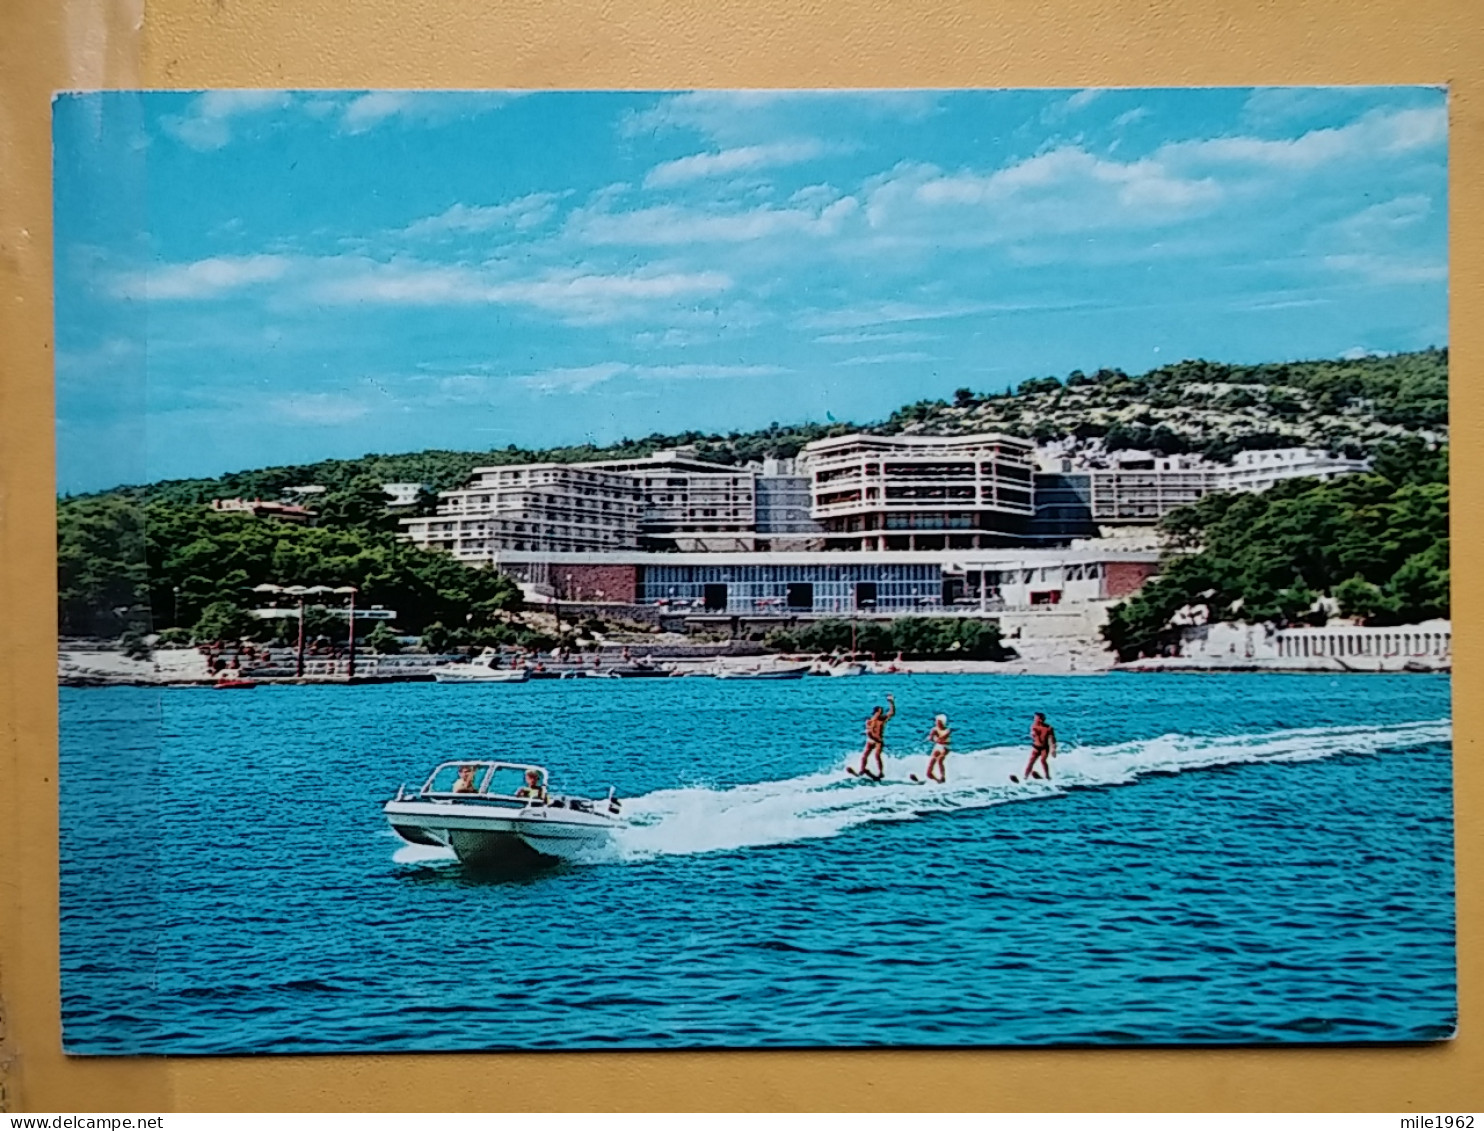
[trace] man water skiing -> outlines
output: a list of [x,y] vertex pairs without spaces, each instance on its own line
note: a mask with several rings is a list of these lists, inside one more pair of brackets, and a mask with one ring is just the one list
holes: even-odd
[[[884,746],[884,729],[886,724],[894,715],[896,710],[893,696],[889,693],[886,697],[889,709],[884,712],[879,705],[875,707],[865,723],[866,740],[862,754],[859,770],[854,770],[847,766],[847,771],[860,776],[870,777],[880,782],[884,776],[882,757]],[[869,759],[874,752],[877,772],[871,773],[868,768]]]
[[[1044,713],[1035,712],[1030,732],[1031,744],[1031,754],[1024,773],[1025,779],[1038,778],[1050,779],[1048,758],[1056,755],[1057,742],[1054,729],[1046,722]],[[1043,772],[1039,774],[1035,772],[1035,767],[1039,760]]]

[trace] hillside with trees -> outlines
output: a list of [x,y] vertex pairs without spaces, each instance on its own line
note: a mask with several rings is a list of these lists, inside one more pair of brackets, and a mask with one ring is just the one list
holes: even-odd
[[858,431],[942,435],[1000,430],[1044,442],[1059,440],[1111,450],[1134,448],[1168,453],[1197,452],[1225,462],[1239,449],[1306,446],[1366,454],[1381,444],[1414,435],[1430,445],[1447,441],[1447,350],[1431,349],[1381,357],[1241,366],[1192,359],[1134,376],[1113,369],[1026,380],[1015,391],[984,395],[962,387],[951,399],[925,400],[898,409],[882,422],[860,425],[844,422],[774,425],[755,431],[658,433],[605,446],[582,445],[540,449],[511,446],[479,452],[440,450],[322,461],[241,471],[218,476],[122,487],[104,493],[144,502],[201,503],[223,497],[276,499],[289,487],[313,484],[327,487],[332,494],[315,507],[353,505],[352,495],[379,510],[381,482],[418,482],[428,487],[428,506],[437,492],[463,484],[475,466],[546,461],[562,463],[642,457],[667,448],[692,446],[700,457],[726,465],[742,465],[768,456],[793,457],[811,440]]
[[1094,446],[1109,451],[1131,448],[1173,454],[1192,452],[1226,463],[1239,450],[1304,446],[1362,456],[1381,444],[1414,435],[1433,445],[1447,440],[1447,350],[1431,350],[1378,357],[1242,366],[1195,360],[1159,368],[1135,377],[1113,369],[1026,380],[1012,393],[984,396],[960,388],[952,401],[925,401],[900,409],[887,421],[887,430],[931,435],[1003,430],[1045,442],[1070,441],[1072,448]]
[[1172,512],[1161,524],[1171,546],[1157,575],[1133,598],[1112,608],[1102,634],[1122,661],[1161,654],[1178,640],[1180,620],[1198,609],[1207,619],[1285,624],[1323,624],[1328,608],[1369,625],[1396,625],[1450,615],[1447,449],[1430,450],[1416,440],[1381,451],[1372,474],[1343,476],[1327,482],[1299,479],[1282,482],[1262,493],[1223,493],[1206,496],[1193,506]]
[[[1128,447],[1228,459],[1240,449],[1303,445],[1367,455],[1406,451],[1434,470],[1434,481],[1401,482],[1383,475],[1319,487],[1299,483],[1259,498],[1208,499],[1190,515],[1172,516],[1169,528],[1202,552],[1171,561],[1164,580],[1118,614],[1115,645],[1121,653],[1155,646],[1179,601],[1209,588],[1254,610],[1287,609],[1308,592],[1342,593],[1348,607],[1386,618],[1437,606],[1435,567],[1446,572],[1446,480],[1436,453],[1447,437],[1447,351],[1437,349],[1383,357],[1244,366],[1190,360],[1133,377],[1113,369],[1028,380],[1013,392],[986,395],[960,388],[950,400],[920,401],[867,426],[843,422],[774,425],[752,432],[655,434],[610,445],[377,454],[112,489],[58,500],[59,620],[64,634],[115,634],[127,627],[220,628],[252,603],[252,585],[356,585],[365,603],[395,608],[401,626],[414,633],[434,625],[502,632],[520,594],[507,579],[399,541],[382,483],[417,482],[425,487],[416,510],[429,514],[439,491],[461,485],[477,465],[632,458],[683,445],[723,465],[742,465],[770,456],[792,457],[812,440],[852,432],[950,434],[1000,430],[1100,455]],[[229,497],[278,499],[291,487],[325,487],[312,501],[317,525],[304,528],[210,510],[210,500]],[[1339,559],[1329,550],[1259,568],[1250,563],[1305,546],[1304,522],[1334,543],[1370,547]],[[1442,552],[1419,545],[1398,559],[1392,548],[1442,536]],[[1359,521],[1348,533],[1331,519],[1337,514]],[[1390,482],[1392,496],[1351,496],[1352,491],[1380,491]],[[1296,530],[1278,537],[1285,522]]]

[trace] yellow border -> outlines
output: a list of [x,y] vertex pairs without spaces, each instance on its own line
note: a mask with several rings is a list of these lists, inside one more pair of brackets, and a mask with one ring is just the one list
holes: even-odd
[[1478,510],[1455,507],[1456,719],[1461,1035],[1434,1047],[1291,1050],[1040,1051],[562,1054],[140,1060],[66,1059],[59,1054],[56,855],[49,92],[58,87],[554,87],[1239,85],[1269,83],[1451,83],[1452,316],[1454,483],[1469,498],[1480,481],[1484,256],[1484,6],[1476,0],[847,0],[805,5],[793,0],[354,0],[9,0],[0,42],[0,578],[5,594],[0,686],[0,932],[7,1105],[16,1110],[244,1110],[517,1108],[634,1109],[1334,1110],[1479,1111],[1484,1108],[1484,1005],[1480,960],[1484,771],[1479,764],[1480,702],[1470,695],[1481,655],[1479,570],[1468,550],[1481,542]]

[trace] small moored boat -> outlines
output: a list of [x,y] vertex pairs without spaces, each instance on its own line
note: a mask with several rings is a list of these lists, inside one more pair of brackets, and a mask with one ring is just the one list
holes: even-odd
[[607,798],[598,800],[548,793],[548,770],[539,766],[487,760],[442,762],[415,793],[399,787],[397,794],[382,807],[394,833],[411,844],[451,848],[460,861],[467,864],[508,865],[535,864],[591,858],[606,848],[615,829],[622,827],[621,807],[610,786]]
[[498,668],[499,655],[496,649],[487,646],[473,661],[465,663],[452,663],[433,669],[433,678],[441,683],[510,683],[525,682],[529,675],[524,667]]
[[809,672],[808,666],[786,667],[738,669],[719,669],[714,674],[716,679],[785,680],[800,679]]

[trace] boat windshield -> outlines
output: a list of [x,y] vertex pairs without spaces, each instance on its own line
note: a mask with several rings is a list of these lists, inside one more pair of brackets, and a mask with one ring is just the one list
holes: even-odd
[[543,794],[547,784],[547,772],[541,767],[480,760],[444,763],[433,772],[423,787],[424,794],[462,794],[513,797],[529,797],[528,775],[535,774],[535,788]]

